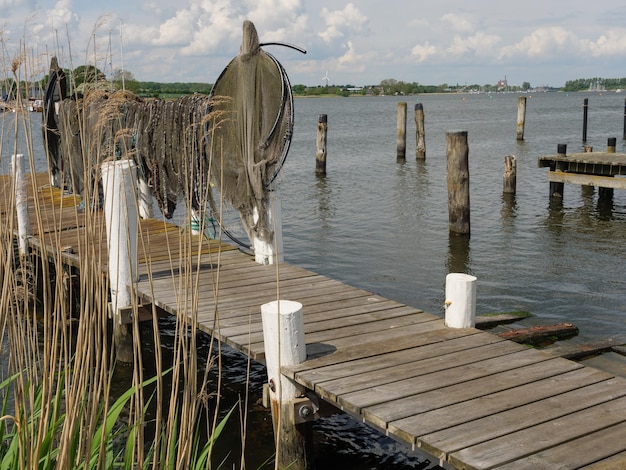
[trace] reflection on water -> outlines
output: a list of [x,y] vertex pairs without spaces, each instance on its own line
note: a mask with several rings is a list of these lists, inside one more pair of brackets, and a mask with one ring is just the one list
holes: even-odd
[[459,273],[472,274],[470,267],[471,266],[470,257],[470,238],[465,236],[459,236],[450,234],[449,239],[449,252],[447,266],[449,273]]

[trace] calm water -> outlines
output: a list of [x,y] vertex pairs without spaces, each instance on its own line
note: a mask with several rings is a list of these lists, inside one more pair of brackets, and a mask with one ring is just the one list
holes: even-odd
[[[435,314],[443,314],[445,276],[450,272],[466,272],[477,276],[477,313],[526,310],[548,323],[571,321],[581,329],[579,339],[587,340],[626,332],[626,254],[622,248],[626,241],[626,192],[616,191],[611,204],[598,204],[597,192],[585,196],[580,186],[566,185],[562,208],[549,208],[547,169],[537,168],[537,157],[556,153],[557,144],[566,143],[569,153],[582,151],[583,98],[589,97],[587,145],[605,151],[608,137],[617,137],[617,152],[624,152],[623,129],[624,94],[530,94],[527,100],[525,140],[516,141],[517,94],[475,95],[425,95],[417,97],[387,97],[296,100],[296,129],[291,150],[279,183],[282,204],[285,257],[289,261]],[[468,130],[470,176],[471,238],[467,245],[448,236],[446,169],[446,130]],[[319,114],[328,114],[328,137],[327,178],[317,178],[314,174],[316,123]],[[406,163],[396,162],[396,110],[398,101],[408,102],[407,151]],[[517,195],[513,200],[502,198],[503,157],[509,153],[517,156]],[[414,104],[418,100],[425,106],[426,161],[415,161],[415,141]]]
[[[517,95],[427,95],[416,97],[326,98],[295,100],[296,124],[290,153],[277,184],[282,203],[285,260],[435,314],[443,314],[445,275],[450,272],[468,272],[478,277],[477,313],[528,310],[542,323],[572,322],[580,328],[579,342],[626,332],[626,224],[626,192],[616,191],[610,204],[600,204],[596,193],[584,193],[579,186],[566,186],[562,207],[549,207],[547,170],[537,168],[537,157],[555,153],[558,143],[566,143],[570,153],[582,150],[582,106],[584,98],[590,98],[587,144],[604,151],[609,137],[617,137],[617,152],[626,152],[623,135],[624,94],[545,94],[528,95],[524,142],[516,141]],[[321,468],[403,468],[417,462],[405,448],[343,415],[319,421],[315,426],[315,441]],[[448,237],[445,136],[448,130],[467,130],[469,137],[471,218],[472,237],[467,244]],[[251,374],[252,393],[247,446],[248,468],[257,468],[272,452],[271,420],[267,411],[254,404],[266,379],[263,367],[253,364]],[[226,349],[224,397],[232,402],[245,393],[246,359],[234,351]],[[319,113],[328,115],[328,174],[324,179],[315,176],[315,140]],[[396,162],[396,109],[398,101],[408,102],[407,153],[406,163]],[[418,99],[424,106],[426,130],[426,161],[415,161],[413,106]],[[512,199],[502,198],[503,159],[508,153],[517,156],[517,196]],[[5,131],[0,172],[5,172],[12,149]],[[33,114],[33,137],[35,149],[40,148],[39,114]],[[166,320],[161,326],[166,350],[173,330]],[[236,422],[225,439],[240,442]],[[234,447],[228,467],[237,466],[239,451]],[[38,171],[45,170],[43,158],[35,163]]]

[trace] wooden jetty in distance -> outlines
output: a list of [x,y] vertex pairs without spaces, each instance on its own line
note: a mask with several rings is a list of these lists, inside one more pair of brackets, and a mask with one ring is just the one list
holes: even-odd
[[548,179],[550,183],[550,196],[557,195],[562,197],[564,183],[568,183],[610,189],[626,189],[626,178],[622,177],[626,175],[626,154],[615,152],[615,138],[610,138],[605,152],[588,152],[567,154],[565,145],[558,145],[558,154],[539,157],[538,166],[542,168],[549,167]]
[[[443,468],[482,469],[626,468],[626,379],[524,346],[474,328],[455,329],[446,327],[442,318],[288,263],[264,266],[227,243],[197,237],[187,256],[194,255],[194,262],[187,267],[179,261],[185,253],[180,228],[160,220],[148,219],[140,222],[139,279],[136,290],[141,302],[173,315],[195,310],[199,328],[260,362],[265,358],[260,306],[279,297],[303,304],[307,361],[285,368],[281,371],[324,401],[413,448],[434,457]],[[37,256],[61,255],[63,263],[73,266],[86,266],[78,263],[86,226],[71,200],[47,187],[48,175],[32,175],[28,202],[39,205],[40,216],[31,222],[30,251]],[[0,177],[0,210],[5,221],[8,217],[10,177]],[[197,276],[198,294],[192,298],[178,275],[189,266]],[[105,273],[107,266],[93,266]],[[104,231],[88,229],[104,237]],[[106,239],[100,242],[106,251]]]

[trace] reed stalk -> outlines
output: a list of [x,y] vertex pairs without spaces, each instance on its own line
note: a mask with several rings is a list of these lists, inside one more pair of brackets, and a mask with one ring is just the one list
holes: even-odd
[[[49,234],[56,249],[42,257],[33,252],[19,256],[15,254],[15,200],[10,175],[0,175],[0,298],[0,347],[3,357],[0,367],[0,468],[83,468],[216,468],[211,461],[212,449],[227,417],[237,410],[224,410],[220,402],[221,362],[219,342],[212,338],[214,347],[206,358],[197,355],[198,313],[197,293],[203,289],[198,274],[201,260],[196,239],[188,230],[178,246],[179,255],[170,254],[170,268],[179,267],[178,286],[180,315],[177,319],[173,363],[167,365],[162,357],[158,312],[153,305],[151,324],[155,357],[145,357],[142,350],[142,329],[136,319],[132,325],[135,363],[130,366],[117,363],[110,335],[111,321],[108,315],[109,284],[103,268],[107,263],[107,248],[102,245],[104,222],[97,202],[99,197],[97,186],[87,185],[82,201],[86,210],[80,211],[78,197],[50,187],[51,175],[44,181],[35,179],[38,155],[33,143],[32,117],[17,99],[15,113],[2,113],[3,129],[12,129],[12,136],[0,135],[1,155],[21,152],[18,142],[24,141],[30,169],[30,194],[50,193],[56,204],[41,197],[35,198],[30,216],[32,230],[42,234],[50,222],[58,229]],[[83,145],[82,174],[85,182],[99,174],[100,150],[85,146],[88,133],[94,132],[83,119],[78,119],[78,127]],[[71,247],[78,263],[72,267],[65,262],[59,232],[68,218],[85,225]],[[12,63],[12,73],[19,88],[25,74],[33,73],[22,49]],[[149,233],[139,233],[139,257],[146,257],[149,247]],[[208,370],[218,370],[218,387],[213,389],[208,380]],[[192,188],[194,171],[184,167],[185,187]],[[144,365],[154,362],[155,377],[145,377]],[[114,385],[129,376],[127,388],[122,394]],[[151,262],[147,261],[147,274],[152,285]],[[124,143],[123,124],[120,120],[120,143]],[[141,308],[133,294],[133,312]],[[220,253],[216,253],[210,263],[218,265]],[[113,113],[102,119],[122,119]],[[245,430],[245,413],[239,418]],[[16,96],[29,93],[18,88]],[[0,161],[0,174],[7,163]],[[205,434],[212,437],[205,441],[200,437]],[[243,454],[240,468],[246,468]],[[147,410],[154,418],[146,419]],[[75,188],[76,181],[67,181]]]

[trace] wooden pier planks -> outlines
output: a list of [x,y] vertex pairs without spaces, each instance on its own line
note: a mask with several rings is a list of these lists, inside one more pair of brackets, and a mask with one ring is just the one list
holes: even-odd
[[550,156],[539,157],[537,166],[550,168],[548,175],[548,180],[553,183],[568,183],[586,186],[594,186],[617,189],[626,189],[626,179],[618,176],[626,176],[626,154],[606,152],[589,152],[587,153],[559,154]]
[[[303,303],[308,361],[282,371],[327,401],[398,440],[437,457],[451,467],[468,469],[489,468],[515,469],[528,468],[621,468],[626,462],[626,380],[592,368],[525,347],[479,330],[446,328],[441,318],[287,263],[277,266],[262,266],[228,244],[204,240],[164,221],[141,221],[139,249],[140,255],[138,292],[143,302],[152,302],[172,314],[193,314],[201,330],[215,334],[221,340],[261,361],[264,354],[260,306],[279,297]],[[106,270],[106,242],[101,217],[89,218],[89,227],[64,196],[49,196],[45,187],[32,202],[47,210],[31,228],[42,235],[31,240],[31,245],[50,255],[70,245],[75,253],[62,253],[64,262],[85,266],[80,257],[99,252],[98,268]],[[6,178],[0,180],[0,193],[7,185]],[[0,209],[11,205],[2,200]]]

